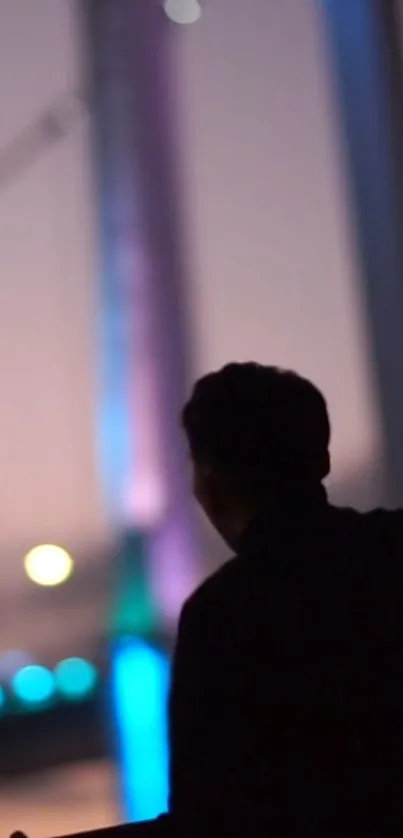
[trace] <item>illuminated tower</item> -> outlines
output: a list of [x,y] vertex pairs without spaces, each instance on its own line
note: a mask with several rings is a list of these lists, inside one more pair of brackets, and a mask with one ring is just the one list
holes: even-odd
[[100,429],[104,482],[110,510],[120,537],[117,561],[120,588],[112,612],[110,629],[113,640],[112,689],[120,744],[124,798],[128,817],[136,820],[154,816],[166,805],[166,776],[165,707],[168,678],[167,662],[157,641],[174,629],[181,604],[200,577],[178,415],[187,387],[186,309],[183,292],[184,269],[179,218],[175,125],[175,104],[171,94],[170,41],[172,27],[158,2],[139,0],[90,0],[86,9],[91,58],[91,98],[94,114],[94,141],[98,172],[102,306],[101,350],[103,359]]

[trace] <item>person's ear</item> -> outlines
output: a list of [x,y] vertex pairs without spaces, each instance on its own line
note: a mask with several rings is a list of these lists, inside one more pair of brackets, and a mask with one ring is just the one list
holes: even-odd
[[193,463],[193,471],[194,475],[193,484],[194,494],[197,500],[203,505],[209,493],[212,474],[212,471],[210,467],[204,464]]

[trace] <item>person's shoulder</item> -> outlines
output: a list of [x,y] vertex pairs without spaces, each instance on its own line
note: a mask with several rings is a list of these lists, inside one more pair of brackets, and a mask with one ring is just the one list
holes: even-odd
[[368,526],[378,530],[386,536],[398,537],[403,538],[403,509],[389,509],[379,508],[367,513],[364,516]]
[[383,546],[398,550],[403,548],[403,509],[396,509],[376,508],[369,511],[360,511],[348,508],[331,507],[331,514],[333,518],[334,527],[336,532],[340,529],[355,535],[374,547]]
[[360,526],[376,529],[381,529],[395,531],[403,528],[403,509],[388,509],[380,507],[367,511],[360,511],[355,509],[332,506],[334,507],[330,507],[332,515],[337,519],[342,520],[349,521],[353,524]]
[[187,599],[184,605],[184,611],[188,614],[189,612],[196,613],[206,609],[211,612],[215,605],[222,605],[222,600],[226,597],[229,586],[231,587],[232,582],[239,574],[241,560],[235,556],[227,561],[217,570],[206,578]]

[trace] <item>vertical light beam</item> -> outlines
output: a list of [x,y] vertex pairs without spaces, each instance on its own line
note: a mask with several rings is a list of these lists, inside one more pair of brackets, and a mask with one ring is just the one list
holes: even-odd
[[168,759],[167,704],[169,681],[169,664],[167,658],[149,645],[135,638],[125,638],[116,643],[112,664],[112,692],[121,761],[125,814],[129,820],[136,822],[151,819],[167,811],[168,805]]

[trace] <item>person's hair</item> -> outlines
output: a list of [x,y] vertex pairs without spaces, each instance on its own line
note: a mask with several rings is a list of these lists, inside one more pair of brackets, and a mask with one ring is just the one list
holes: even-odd
[[182,421],[189,443],[191,456],[196,463],[220,471],[234,491],[242,496],[262,496],[279,483],[296,482],[321,482],[330,471],[329,447],[331,430],[326,402],[319,390],[310,382],[293,372],[254,363],[233,363],[202,378],[196,383],[191,396],[182,413]]

